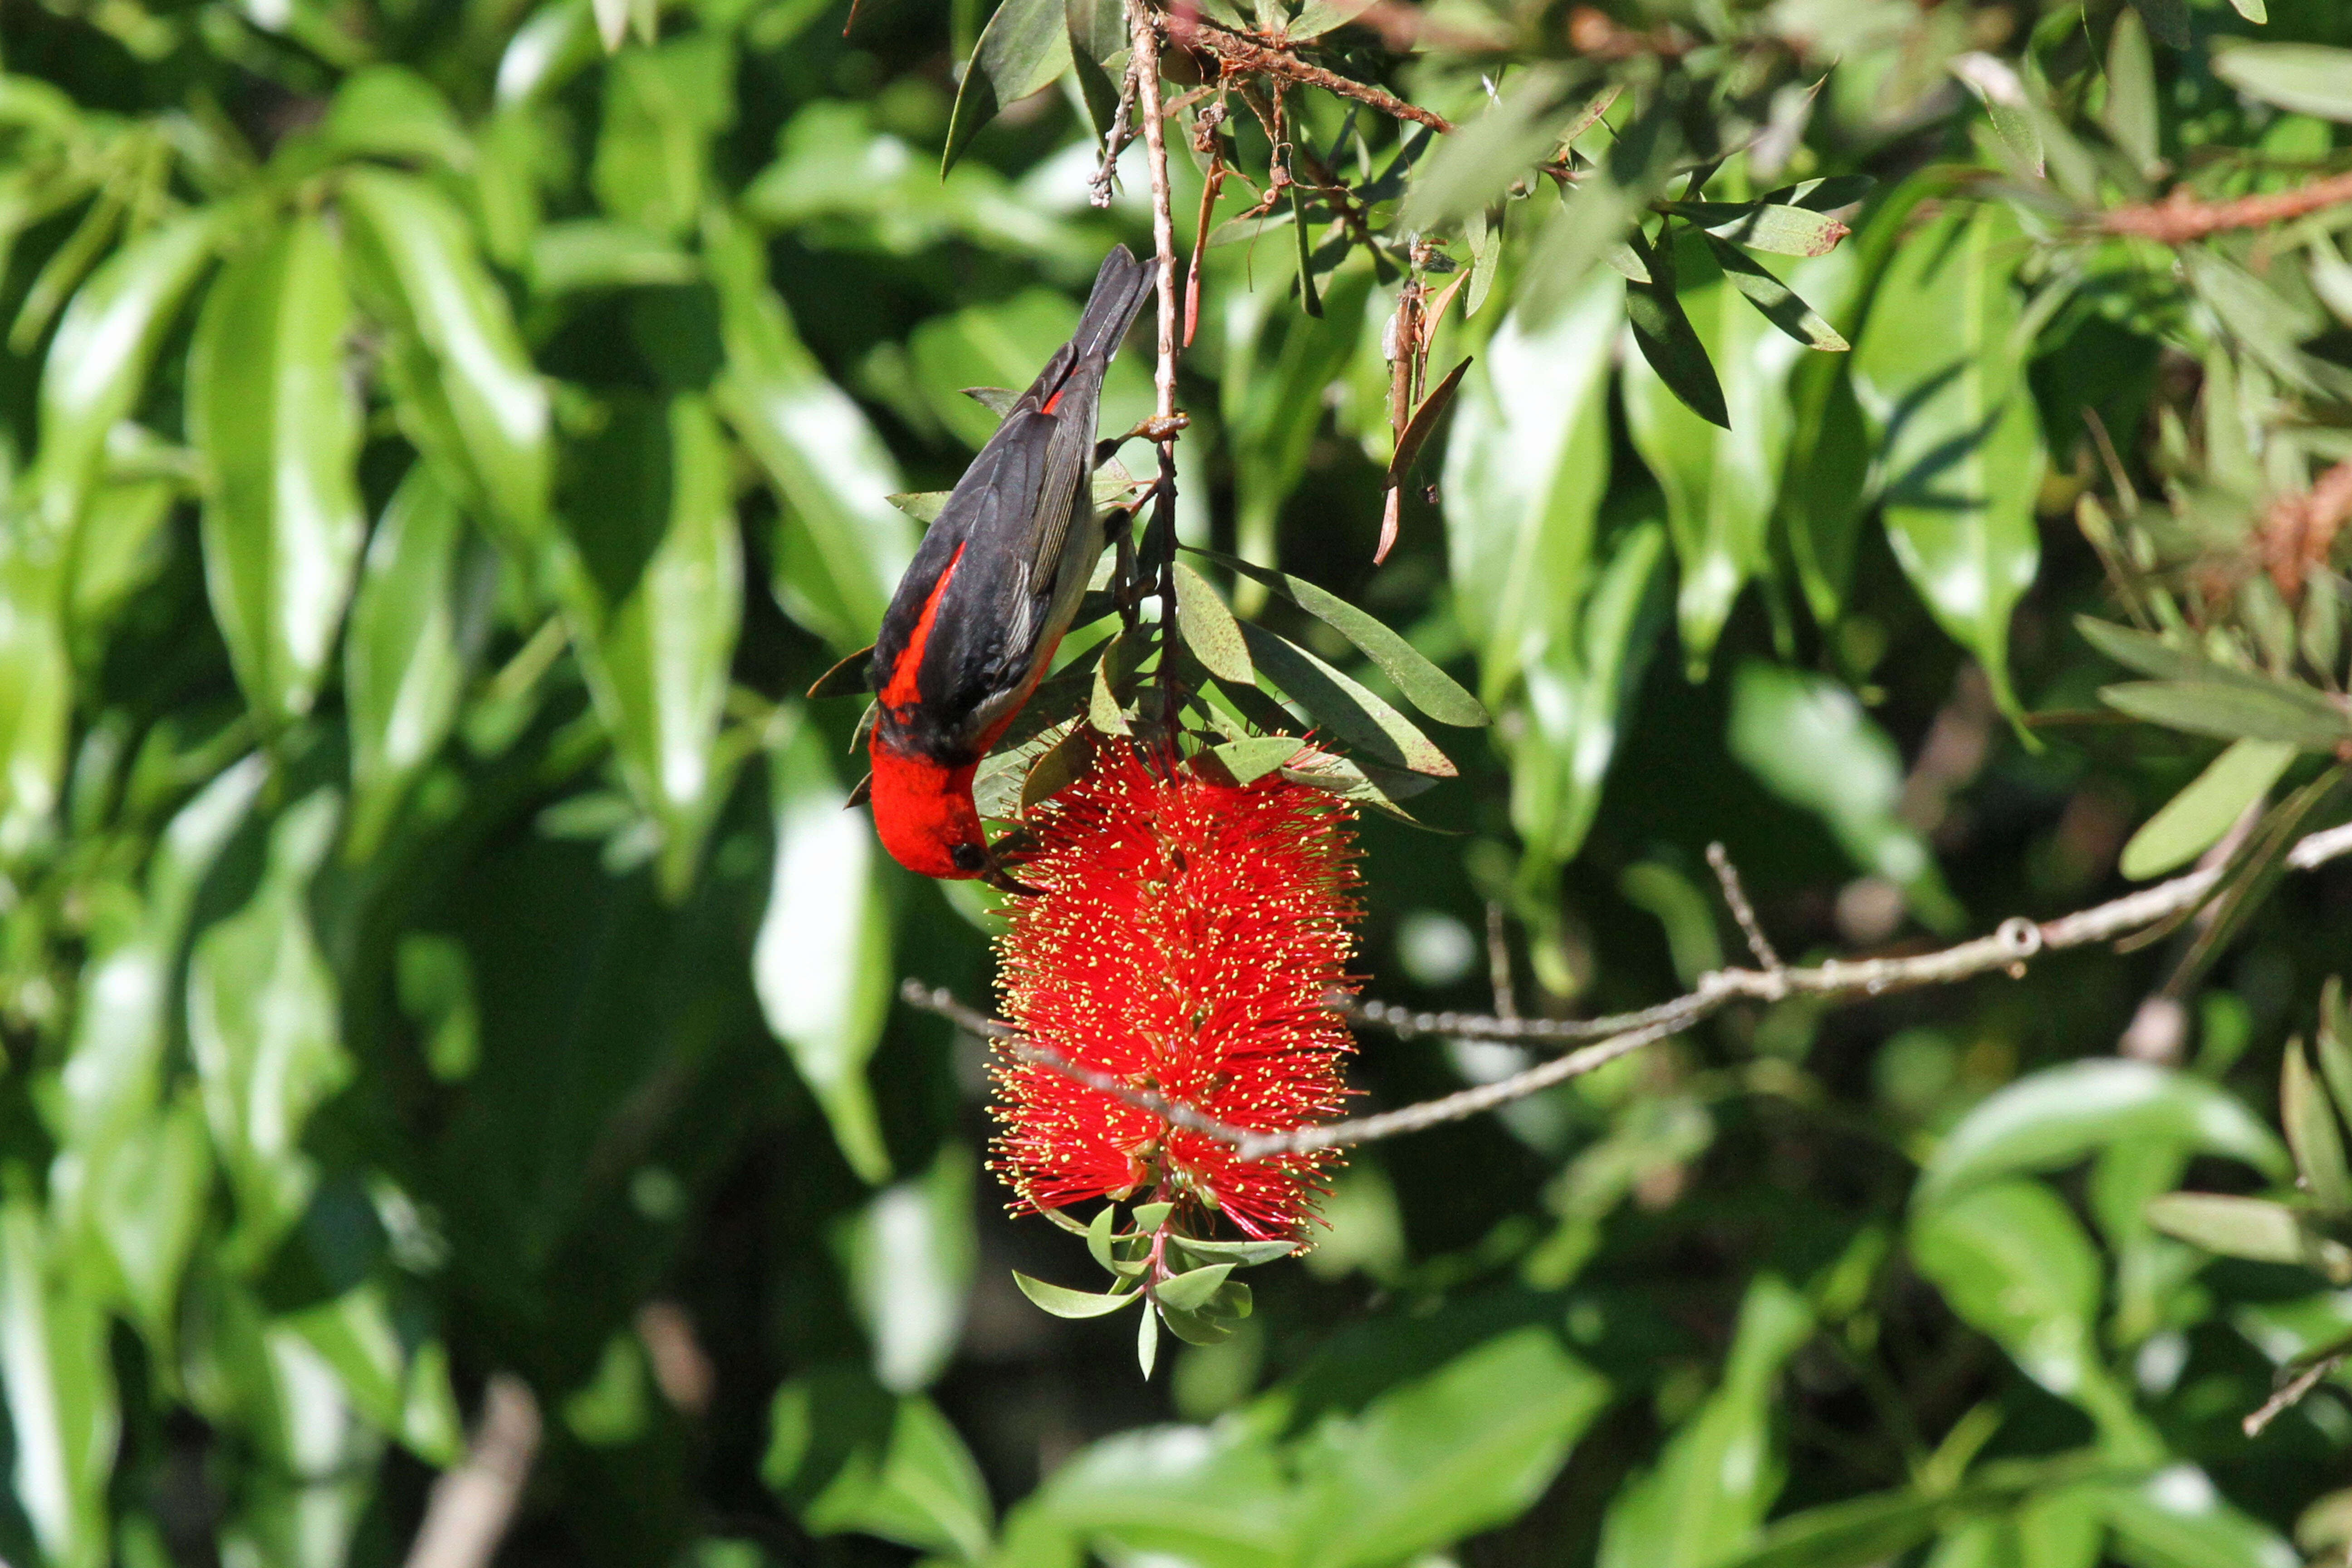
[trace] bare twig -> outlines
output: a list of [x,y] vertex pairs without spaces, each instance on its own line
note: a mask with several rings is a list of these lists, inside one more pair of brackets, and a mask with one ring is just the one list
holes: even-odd
[[1778,972],[1785,967],[1765,933],[1746,894],[1738,873],[1721,842],[1712,842],[1706,849],[1706,858],[1717,876],[1725,901],[1742,932],[1750,952],[1762,969],[1768,973]]
[[1490,982],[1496,1016],[1506,1020],[1515,1020],[1518,1017],[1512,963],[1503,906],[1491,899],[1486,905],[1486,932]]
[[[1997,971],[2021,978],[2030,961],[2044,952],[2093,945],[2137,931],[2199,903],[2221,874],[2210,867],[2046,923],[2013,916],[1990,935],[1930,952],[1897,958],[1828,962],[1808,968],[1726,969],[1704,975],[1690,994],[1635,1013],[1587,1020],[1515,1019],[1450,1013],[1418,1013],[1376,1002],[1350,1004],[1341,995],[1332,999],[1353,1023],[1386,1028],[1404,1037],[1422,1034],[1524,1043],[1595,1040],[1591,1045],[1493,1083],[1387,1112],[1275,1134],[1234,1126],[1029,1043],[1014,1028],[912,979],[901,984],[902,1000],[1005,1045],[1017,1058],[1042,1065],[1186,1129],[1233,1143],[1242,1160],[1378,1141],[1495,1110],[1579,1076],[1691,1026],[1737,1000],[1776,1001],[1799,994],[1844,1000],[1958,982]],[[2288,851],[2287,868],[2305,871],[2352,853],[2352,823],[2307,836]]]
[[1397,119],[1413,121],[1444,134],[1455,128],[1445,117],[1404,100],[1381,88],[1349,79],[1302,60],[1286,49],[1265,45],[1195,18],[1188,21],[1164,16],[1157,18],[1171,42],[1181,47],[1203,49],[1216,57],[1225,73],[1258,73],[1318,88],[1367,105]]
[[2200,201],[2178,187],[2161,202],[2114,208],[2101,215],[2096,227],[2106,233],[2133,236],[2175,246],[2231,230],[2260,227],[2300,217],[2331,205],[2352,202],[2352,173],[2344,173],[2288,191],[2213,202]]
[[2347,1354],[2340,1352],[2318,1359],[2281,1385],[2261,1407],[2242,1418],[2242,1426],[2247,1437],[2256,1437],[2277,1416],[2298,1403],[2345,1362]]
[[1124,74],[1113,122],[1105,140],[1102,159],[1096,174],[1089,181],[1089,204],[1097,208],[1110,207],[1118,182],[1117,164],[1118,157],[1132,137],[1132,115],[1138,86],[1137,71],[1131,57],[1129,68]]
[[486,1386],[482,1415],[467,1458],[433,1483],[425,1516],[406,1561],[406,1568],[487,1568],[510,1524],[534,1460],[541,1438],[541,1419],[535,1399],[521,1379],[508,1372],[492,1374]]

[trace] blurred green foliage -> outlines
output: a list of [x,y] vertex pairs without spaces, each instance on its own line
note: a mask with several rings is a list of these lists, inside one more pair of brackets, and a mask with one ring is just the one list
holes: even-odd
[[[1495,1004],[1489,911],[1524,1010],[1570,1016],[1658,1001],[1738,950],[1700,851],[1726,842],[1785,953],[1890,950],[2089,902],[2210,854],[2216,900],[2162,940],[1934,993],[1750,1008],[1492,1117],[1358,1152],[1314,1252],[1255,1271],[1255,1315],[1137,1380],[1128,1323],[1046,1317],[1011,1281],[1083,1275],[1077,1239],[1004,1215],[986,1173],[983,1052],[893,1000],[901,973],[987,995],[986,895],[899,875],[850,799],[852,710],[798,696],[870,635],[921,526],[888,498],[944,489],[994,423],[961,389],[1023,384],[1065,333],[1105,247],[1150,241],[1140,149],[1105,210],[1087,199],[1125,60],[1116,6],[734,0],[19,0],[0,14],[0,1558],[59,1566],[400,1562],[493,1373],[533,1389],[546,1433],[504,1562],[1474,1565],[2271,1568],[2352,1541],[2352,1386],[2329,1381],[2250,1440],[2238,1421],[2350,1328],[2339,1104],[2345,876],[2279,877],[2294,835],[2327,825],[2346,721],[2343,553],[2308,494],[2352,454],[2352,204],[2168,237],[2113,218],[2176,188],[2206,204],[2298,191],[2352,170],[2352,17],[2334,0],[1816,0],[1179,7],[1446,115],[1444,139],[1297,82],[1192,97],[1208,54],[1170,48],[1179,261],[1204,237],[1197,336],[1182,363],[1178,528],[1256,628],[1448,723],[1411,658],[1359,658],[1367,609],[1480,695],[1496,726],[1445,731],[1460,776],[1364,825],[1373,992],[1430,1007]],[[1517,1047],[1367,1035],[1354,1069],[1369,1105],[1399,1104],[1524,1067]],[[1426,344],[1431,383],[1469,360],[1437,436],[1400,458],[1392,327],[1402,290],[1462,280]],[[1149,355],[1131,348],[1106,388],[1106,431],[1150,411]],[[1402,538],[1370,564],[1391,489]]]

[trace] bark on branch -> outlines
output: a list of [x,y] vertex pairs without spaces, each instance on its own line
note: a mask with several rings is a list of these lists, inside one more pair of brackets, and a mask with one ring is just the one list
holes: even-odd
[[[1013,1026],[910,978],[900,991],[908,1005],[945,1016],[972,1033],[1003,1042],[1017,1059],[1042,1065],[1188,1130],[1234,1144],[1242,1160],[1379,1141],[1473,1116],[1533,1095],[1687,1028],[1738,1000],[1770,1002],[1801,994],[1841,1001],[1958,982],[1998,971],[2021,978],[2031,962],[2044,952],[2092,945],[2134,933],[2195,905],[2210,892],[2221,873],[2218,868],[2195,871],[2093,908],[2044,922],[2012,917],[1989,935],[1928,953],[1895,958],[1826,962],[1817,966],[1723,970],[1706,974],[1690,994],[1638,1012],[1587,1020],[1529,1019],[1412,1010],[1371,1001],[1346,1008],[1351,1022],[1410,1037],[1421,1034],[1527,1044],[1592,1041],[1580,1048],[1498,1081],[1389,1111],[1273,1134],[1236,1126],[1030,1043]],[[2352,853],[2352,823],[2305,837],[2285,857],[2289,868],[2305,871]]]
[[2183,244],[2226,231],[2261,227],[2301,217],[2331,205],[2352,202],[2352,171],[2287,191],[2212,202],[2200,201],[2178,187],[2162,201],[2112,209],[2101,215],[2098,226],[2103,232],[2147,238],[2164,244]]

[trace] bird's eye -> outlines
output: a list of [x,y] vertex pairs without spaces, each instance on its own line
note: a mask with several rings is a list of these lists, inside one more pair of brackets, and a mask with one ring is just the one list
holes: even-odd
[[976,873],[985,868],[988,859],[984,847],[975,844],[959,844],[952,847],[950,853],[951,863],[961,871]]

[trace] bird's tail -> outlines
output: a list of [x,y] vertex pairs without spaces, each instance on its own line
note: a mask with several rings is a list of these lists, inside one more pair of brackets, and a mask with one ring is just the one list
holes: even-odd
[[1076,363],[1107,363],[1114,354],[1150,292],[1154,280],[1152,266],[1135,258],[1124,245],[1115,246],[1104,260],[1071,344]]

